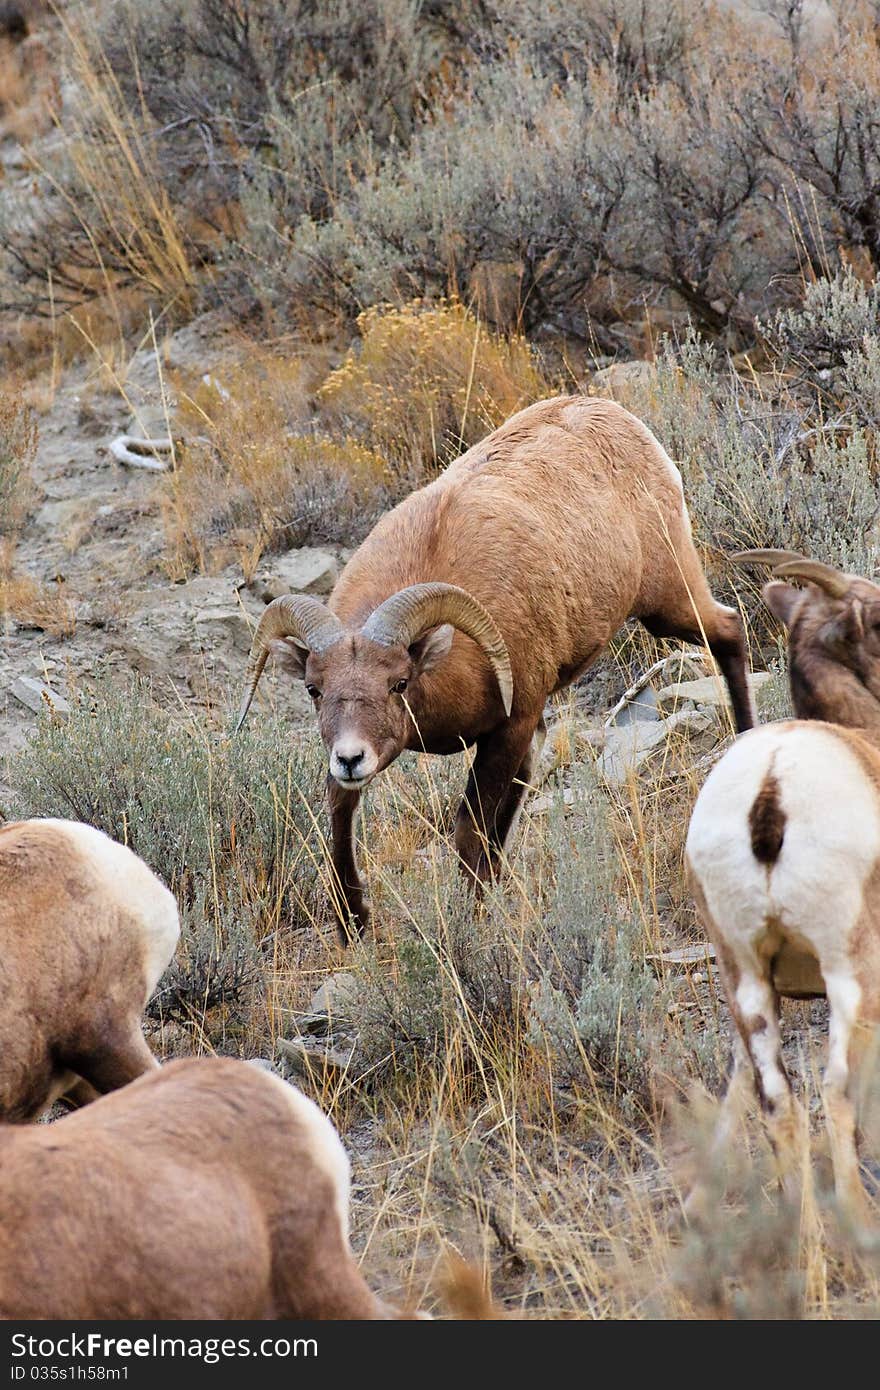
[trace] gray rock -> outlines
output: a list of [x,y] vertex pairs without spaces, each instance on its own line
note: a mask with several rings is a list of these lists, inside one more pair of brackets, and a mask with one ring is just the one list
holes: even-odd
[[658,954],[651,954],[646,957],[649,961],[670,965],[702,965],[714,962],[716,957],[715,948],[708,942],[674,948]]
[[659,750],[673,733],[686,733],[691,736],[712,732],[711,741],[714,742],[715,720],[712,713],[706,710],[692,709],[675,713],[662,720],[633,723],[609,730],[605,749],[597,761],[597,774],[609,785],[624,786],[631,774],[635,772]]
[[79,520],[84,510],[84,501],[78,497],[45,502],[36,513],[33,519],[35,526],[53,531],[64,531],[70,526]]
[[312,1015],[327,1015],[337,1019],[350,1018],[358,993],[357,977],[350,971],[338,971],[328,976],[314,993],[310,1001],[308,1013]]
[[714,709],[705,709],[693,708],[679,711],[666,717],[663,722],[668,734],[678,731],[693,735],[702,733],[710,730],[715,731],[717,722],[717,715]]
[[239,607],[212,605],[196,611],[193,615],[195,631],[199,645],[214,648],[218,642],[225,642],[246,655],[251,648],[252,629],[243,610]]
[[[526,809],[529,814],[534,815],[544,814],[560,801],[560,793],[556,791],[539,795],[526,802]],[[567,807],[587,803],[590,799],[589,792],[580,789],[564,788],[561,795],[561,803]]]
[[165,439],[175,430],[174,402],[168,400],[164,403],[146,404],[134,412],[124,424],[124,429],[119,432],[125,435],[147,439]]
[[665,742],[669,732],[666,721],[657,720],[633,723],[609,730],[605,748],[596,763],[598,776],[610,785],[624,786],[631,772],[636,771],[651,755],[656,748]]
[[620,728],[633,723],[658,720],[660,716],[656,695],[652,687],[648,686],[638,692],[615,716],[612,722],[612,727]]
[[209,310],[193,319],[163,342],[162,348],[165,370],[210,372],[220,364],[231,363],[240,357],[240,349],[228,318],[223,311]]
[[618,392],[626,393],[627,388],[634,386],[650,385],[655,375],[654,363],[644,360],[617,362],[596,372],[593,377],[592,383],[594,387],[613,396]]
[[276,1046],[276,1053],[286,1067],[300,1075],[310,1078],[319,1077],[326,1079],[340,1079],[349,1069],[354,1053],[353,1047],[346,1051],[307,1043],[302,1038],[288,1039],[278,1038]]
[[335,556],[330,552],[316,547],[303,547],[271,559],[265,570],[261,571],[248,586],[252,593],[266,603],[286,593],[306,593],[316,595],[329,594],[334,586],[339,574],[339,566]]
[[306,1012],[293,1016],[293,1022],[298,1035],[325,1035],[351,1022],[358,989],[357,978],[351,971],[339,971],[327,977],[313,994]]
[[[696,705],[703,705],[725,707],[730,704],[727,686],[722,677],[713,675],[696,680],[681,681],[663,688],[657,695],[657,701],[661,711],[667,711],[671,708],[679,710],[684,702],[689,701]],[[770,672],[756,672],[749,674],[748,679],[753,695],[757,695],[759,689],[773,678]]]
[[65,719],[70,712],[70,705],[66,699],[40,680],[26,676],[19,676],[10,687],[10,692],[16,700],[36,714],[48,712]]
[[183,584],[136,591],[128,595],[121,634],[115,642],[132,666],[141,673],[181,676],[190,671],[195,675],[204,664],[221,675],[240,674],[243,669],[243,658],[250,649],[252,630],[248,617],[254,622],[260,608],[243,590],[239,595],[232,580],[202,576]]

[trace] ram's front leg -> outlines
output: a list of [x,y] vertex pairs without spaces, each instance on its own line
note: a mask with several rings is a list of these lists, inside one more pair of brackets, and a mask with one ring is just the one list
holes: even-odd
[[478,881],[485,882],[493,877],[497,863],[515,823],[526,793],[532,765],[532,739],[537,726],[537,719],[510,721],[500,729],[478,740],[476,755],[456,821],[455,844],[463,868]]
[[327,793],[331,823],[333,879],[331,886],[331,899],[336,915],[341,945],[346,946],[363,933],[369,920],[369,905],[366,900],[355,857],[353,820],[361,795],[360,791],[342,788],[332,776],[328,776]]

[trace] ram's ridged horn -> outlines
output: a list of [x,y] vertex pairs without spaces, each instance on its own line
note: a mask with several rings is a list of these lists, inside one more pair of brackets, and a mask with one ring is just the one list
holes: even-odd
[[778,549],[755,549],[731,553],[729,559],[741,563],[765,564],[774,567],[786,563],[802,560],[806,558],[796,552]]
[[345,631],[341,623],[325,604],[312,597],[303,595],[283,595],[270,603],[262,614],[254,634],[246,675],[246,685],[235,728],[236,734],[242,727],[268,656],[272,640],[288,637],[293,638],[298,644],[311,651],[322,652],[342,637]]
[[803,559],[779,565],[774,569],[774,575],[784,578],[803,579],[813,583],[834,598],[844,598],[852,586],[852,578],[819,561]]
[[512,704],[513,681],[509,655],[503,638],[493,618],[473,596],[457,586],[437,582],[417,584],[403,589],[388,598],[370,616],[362,629],[364,636],[384,645],[410,645],[431,628],[447,623],[466,634],[481,646],[493,668],[506,712],[509,716]]

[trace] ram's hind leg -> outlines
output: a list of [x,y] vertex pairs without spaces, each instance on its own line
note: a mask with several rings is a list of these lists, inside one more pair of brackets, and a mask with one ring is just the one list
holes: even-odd
[[80,1107],[100,1096],[127,1085],[142,1075],[157,1068],[159,1064],[146,1043],[138,1020],[126,1029],[122,1023],[107,1028],[80,1053],[67,1059],[69,1067],[77,1074],[78,1080],[64,1097],[75,1107]]
[[736,611],[714,601],[701,571],[667,599],[661,610],[639,615],[645,627],[656,637],[672,637],[696,644],[706,643],[715,659],[728,686],[737,732],[742,732],[754,726],[756,721],[752,698],[748,683],[745,639],[741,621]]
[[784,1190],[792,1196],[799,1190],[798,1157],[799,1110],[792,1092],[791,1083],[782,1059],[778,997],[769,978],[769,962],[757,957],[753,960],[737,962],[739,979],[730,999],[732,1013],[742,1041],[752,1065],[754,1080],[776,1158],[780,1181]]
[[877,1232],[877,1221],[872,1211],[860,1176],[857,1143],[857,1102],[860,1083],[871,1079],[861,1075],[863,1065],[868,1061],[874,1037],[872,1023],[876,1023],[875,1005],[878,988],[875,976],[864,979],[864,988],[848,968],[837,972],[826,968],[823,972],[829,1008],[828,1060],[823,1077],[823,1100],[834,1174],[835,1192],[841,1208],[857,1231]]
[[511,722],[477,742],[476,755],[456,822],[455,837],[456,848],[464,868],[475,880],[486,881],[492,877],[499,857],[510,838],[526,794],[532,766],[531,742],[536,729],[536,721]]

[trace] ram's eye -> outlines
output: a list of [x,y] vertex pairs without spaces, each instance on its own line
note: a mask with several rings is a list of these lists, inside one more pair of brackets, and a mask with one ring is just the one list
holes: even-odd
[[306,684],[306,690],[308,694],[313,701],[318,701],[321,697],[321,692],[317,687],[312,684]]
[[406,689],[408,685],[408,680],[404,678],[399,680],[391,687],[392,693],[403,693]]

